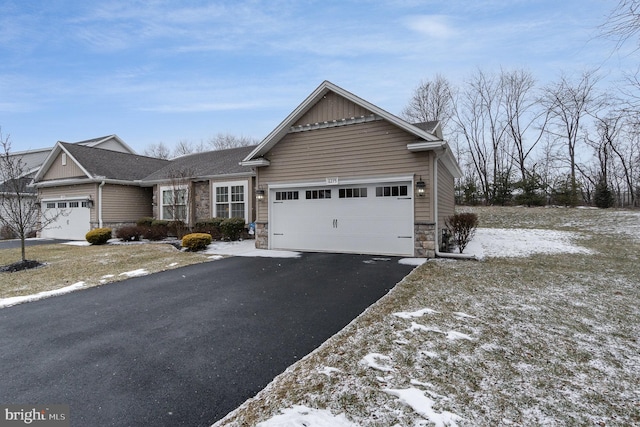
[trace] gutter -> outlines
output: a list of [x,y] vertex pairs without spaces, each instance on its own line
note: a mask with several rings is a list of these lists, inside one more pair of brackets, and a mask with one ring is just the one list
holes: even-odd
[[103,194],[102,189],[106,182],[104,179],[100,184],[98,188],[98,214],[99,228],[103,228],[103,218],[102,214],[103,208],[102,210],[103,202],[102,204]]
[[434,153],[434,165],[433,169],[434,173],[433,183],[434,191],[433,190],[434,198],[433,204],[434,206],[435,237],[435,253],[436,257],[457,259],[472,260],[478,260],[476,256],[474,255],[458,253],[444,253],[439,251],[438,226],[438,165],[439,153]]

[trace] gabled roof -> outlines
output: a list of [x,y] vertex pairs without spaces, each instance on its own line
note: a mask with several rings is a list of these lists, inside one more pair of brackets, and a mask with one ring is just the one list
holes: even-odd
[[[76,142],[72,144],[88,146],[89,147],[101,148],[99,146],[111,140],[115,140],[121,145],[123,149],[132,154],[136,154],[135,150],[134,150],[129,146],[119,137],[115,134],[104,136]],[[57,141],[60,142],[66,142],[64,141]],[[70,143],[69,141],[65,143]]]
[[160,159],[87,146],[70,143],[58,142],[33,180],[37,183],[42,179],[53,162],[61,152],[66,153],[70,160],[76,163],[89,179],[106,179],[124,181],[132,181],[139,180],[165,166],[170,161]]
[[325,95],[329,92],[333,92],[370,111],[374,114],[413,135],[420,139],[430,142],[440,142],[446,145],[442,139],[424,130],[405,121],[398,117],[328,81],[325,81],[316,89],[255,148],[243,161],[248,165],[267,165],[264,163],[260,164],[260,159],[289,132],[290,127],[293,125]]
[[170,161],[160,169],[145,177],[141,182],[151,184],[158,182],[166,181],[174,176],[176,172],[188,175],[187,178],[204,178],[215,177],[225,175],[253,175],[254,173],[251,167],[240,165],[240,161],[250,153],[256,146],[247,146],[221,150],[196,153],[179,157]]

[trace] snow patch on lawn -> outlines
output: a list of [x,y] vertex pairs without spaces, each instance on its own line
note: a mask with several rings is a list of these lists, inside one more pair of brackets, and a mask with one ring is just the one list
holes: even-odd
[[275,416],[264,422],[258,423],[256,427],[357,427],[357,425],[349,421],[344,414],[334,415],[330,411],[315,409],[300,405],[296,405],[291,408],[283,410],[281,414]]
[[416,266],[420,266],[429,260],[426,258],[403,258],[398,261],[399,264],[405,265]]
[[0,308],[5,307],[13,306],[14,305],[38,300],[53,296],[60,295],[72,292],[82,288],[87,284],[82,281],[71,285],[61,288],[49,291],[46,291],[35,294],[23,296],[10,297],[6,298],[0,298]]
[[549,254],[571,253],[580,254],[593,254],[592,250],[576,245],[573,241],[579,239],[578,234],[572,232],[537,229],[522,229],[479,228],[463,253],[473,255],[479,259],[493,257],[525,257],[540,253]]
[[435,310],[428,308],[424,308],[419,310],[411,312],[399,312],[393,313],[393,315],[404,319],[408,319],[417,317],[421,317],[425,315],[426,314],[439,314],[439,312]]
[[392,367],[387,366],[387,364],[391,363],[391,357],[378,353],[370,353],[365,356],[361,359],[360,364],[383,372],[390,372],[394,370]]
[[125,272],[118,274],[121,276],[133,277],[137,277],[147,275],[150,273],[145,269],[143,268],[126,272]]
[[86,241],[69,241],[67,242],[60,243],[62,244],[72,246],[89,246],[92,244]]
[[424,392],[416,388],[411,387],[406,389],[383,389],[384,392],[390,394],[399,398],[400,402],[412,408],[417,413],[426,419],[434,423],[436,427],[442,427],[449,426],[453,427],[457,426],[457,421],[462,420],[459,416],[448,411],[444,411],[440,413],[436,412],[433,408],[435,401],[426,396]]
[[299,258],[302,254],[299,252],[280,250],[273,250],[255,249],[255,240],[243,240],[245,241],[225,242],[213,242],[202,252],[206,255],[225,255],[230,256],[253,257],[286,258]]

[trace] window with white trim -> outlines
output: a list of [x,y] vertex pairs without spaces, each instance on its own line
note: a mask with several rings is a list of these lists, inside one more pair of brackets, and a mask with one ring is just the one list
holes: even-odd
[[46,204],[46,208],[48,209],[52,209],[56,208],[56,203],[54,202],[47,202]]
[[188,191],[186,187],[160,187],[161,195],[161,219],[166,220],[181,220],[185,221],[187,217],[187,211]]
[[215,210],[215,216],[223,218],[242,218],[247,220],[247,187],[246,182],[230,182],[228,183],[218,183],[213,186],[214,190]]

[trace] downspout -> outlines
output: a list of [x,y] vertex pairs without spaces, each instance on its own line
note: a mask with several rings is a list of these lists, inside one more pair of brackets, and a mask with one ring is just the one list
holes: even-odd
[[103,180],[100,184],[98,190],[98,214],[99,228],[103,228],[103,222],[102,211],[103,213],[102,204],[102,191],[104,184],[105,186],[105,181]]
[[476,256],[474,255],[458,253],[444,253],[439,251],[438,226],[438,160],[439,154],[434,152],[434,168],[433,166],[434,176],[432,182],[433,182],[434,206],[435,238],[435,253],[436,257],[459,259],[472,260],[477,260]]

